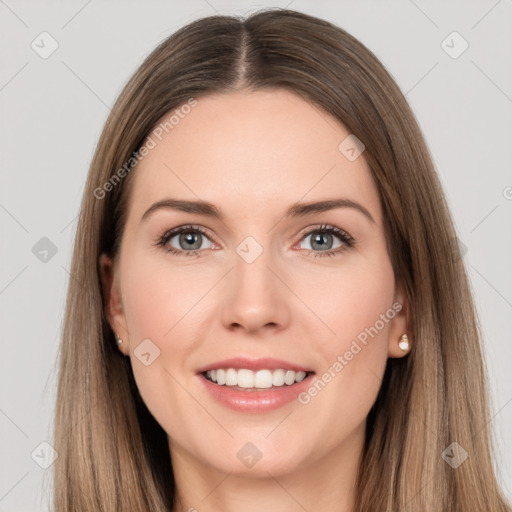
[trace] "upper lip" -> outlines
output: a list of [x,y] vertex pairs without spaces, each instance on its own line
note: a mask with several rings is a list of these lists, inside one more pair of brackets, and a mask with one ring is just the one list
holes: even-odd
[[272,370],[279,369],[308,372],[313,372],[313,371],[302,366],[288,361],[271,358],[250,359],[241,357],[227,359],[210,363],[198,369],[197,372],[199,374],[209,370],[218,369],[226,369],[230,368],[239,369],[247,369],[255,371],[263,369],[268,369]]

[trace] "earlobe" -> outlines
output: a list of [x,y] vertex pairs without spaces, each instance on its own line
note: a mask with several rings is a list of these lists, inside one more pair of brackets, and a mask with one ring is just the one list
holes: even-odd
[[395,300],[394,304],[401,304],[401,307],[392,320],[389,332],[389,336],[388,357],[395,358],[399,358],[408,354],[411,349],[411,339],[409,325],[409,303],[402,290],[400,289],[395,295]]
[[[99,263],[104,301],[104,308],[106,317],[116,338],[127,340],[127,334],[126,321],[123,310],[120,291],[118,283],[118,277],[116,272],[115,263],[112,259],[105,254],[102,254],[99,259]],[[122,352],[126,349],[127,343],[125,342],[122,346],[118,345]]]

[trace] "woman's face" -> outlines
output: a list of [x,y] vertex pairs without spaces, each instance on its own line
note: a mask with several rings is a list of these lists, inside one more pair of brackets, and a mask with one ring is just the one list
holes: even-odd
[[[280,475],[315,467],[330,459],[355,461],[362,447],[366,417],[377,396],[388,357],[399,357],[398,338],[407,331],[404,297],[395,287],[394,275],[387,251],[379,196],[360,146],[334,118],[289,91],[277,90],[212,95],[198,99],[196,105],[180,110],[173,123],[153,133],[151,147],[136,169],[119,259],[113,267],[107,257],[101,259],[105,285],[109,293],[109,317],[113,330],[125,340],[120,349],[130,358],[139,391],[151,413],[168,434],[173,463],[192,461],[225,472]],[[340,200],[351,201],[355,206],[301,209],[297,205]],[[183,201],[181,207],[150,208],[157,202]],[[213,373],[220,383],[208,382],[203,370],[230,370]],[[283,378],[300,380],[303,374],[291,371],[307,370],[307,378],[295,384],[282,383]],[[209,208],[189,205],[201,202],[212,204],[219,215],[212,215]],[[178,227],[185,227],[184,233],[162,237]]]

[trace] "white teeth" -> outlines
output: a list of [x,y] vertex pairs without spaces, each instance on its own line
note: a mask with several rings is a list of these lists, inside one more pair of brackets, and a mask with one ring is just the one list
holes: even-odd
[[280,369],[273,371],[272,378],[272,384],[277,387],[279,386],[283,386],[285,381],[285,374],[284,370]]
[[297,372],[290,370],[279,369],[275,370],[263,369],[255,372],[248,369],[237,369],[229,368],[225,369],[208,370],[205,374],[207,378],[220,385],[235,386],[243,388],[253,388],[264,389],[273,387],[281,387],[284,385],[291,385],[302,381],[306,376],[306,372],[302,371]]
[[234,368],[229,368],[226,373],[226,380],[225,384],[227,385],[236,386],[238,381],[237,380],[237,372]]
[[[250,370],[246,369],[239,369],[237,375],[237,383],[239,387],[248,388],[254,388],[254,372]],[[217,385],[219,382],[217,379]]]
[[268,388],[272,387],[272,372],[269,370],[260,370],[255,373],[254,382],[254,387],[259,388]]
[[290,385],[294,383],[295,379],[295,372],[290,370],[285,373],[285,384]]
[[218,369],[216,375],[217,383],[220,385],[224,385],[226,382],[226,371],[222,369]]

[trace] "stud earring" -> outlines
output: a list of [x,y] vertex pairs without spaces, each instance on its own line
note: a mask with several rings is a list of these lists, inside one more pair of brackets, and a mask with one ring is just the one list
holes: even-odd
[[404,352],[408,352],[409,348],[409,342],[407,334],[403,334],[400,339],[399,343],[398,344],[399,348]]
[[115,334],[116,338],[116,342],[118,347],[123,343],[123,341],[117,334],[117,333]]

